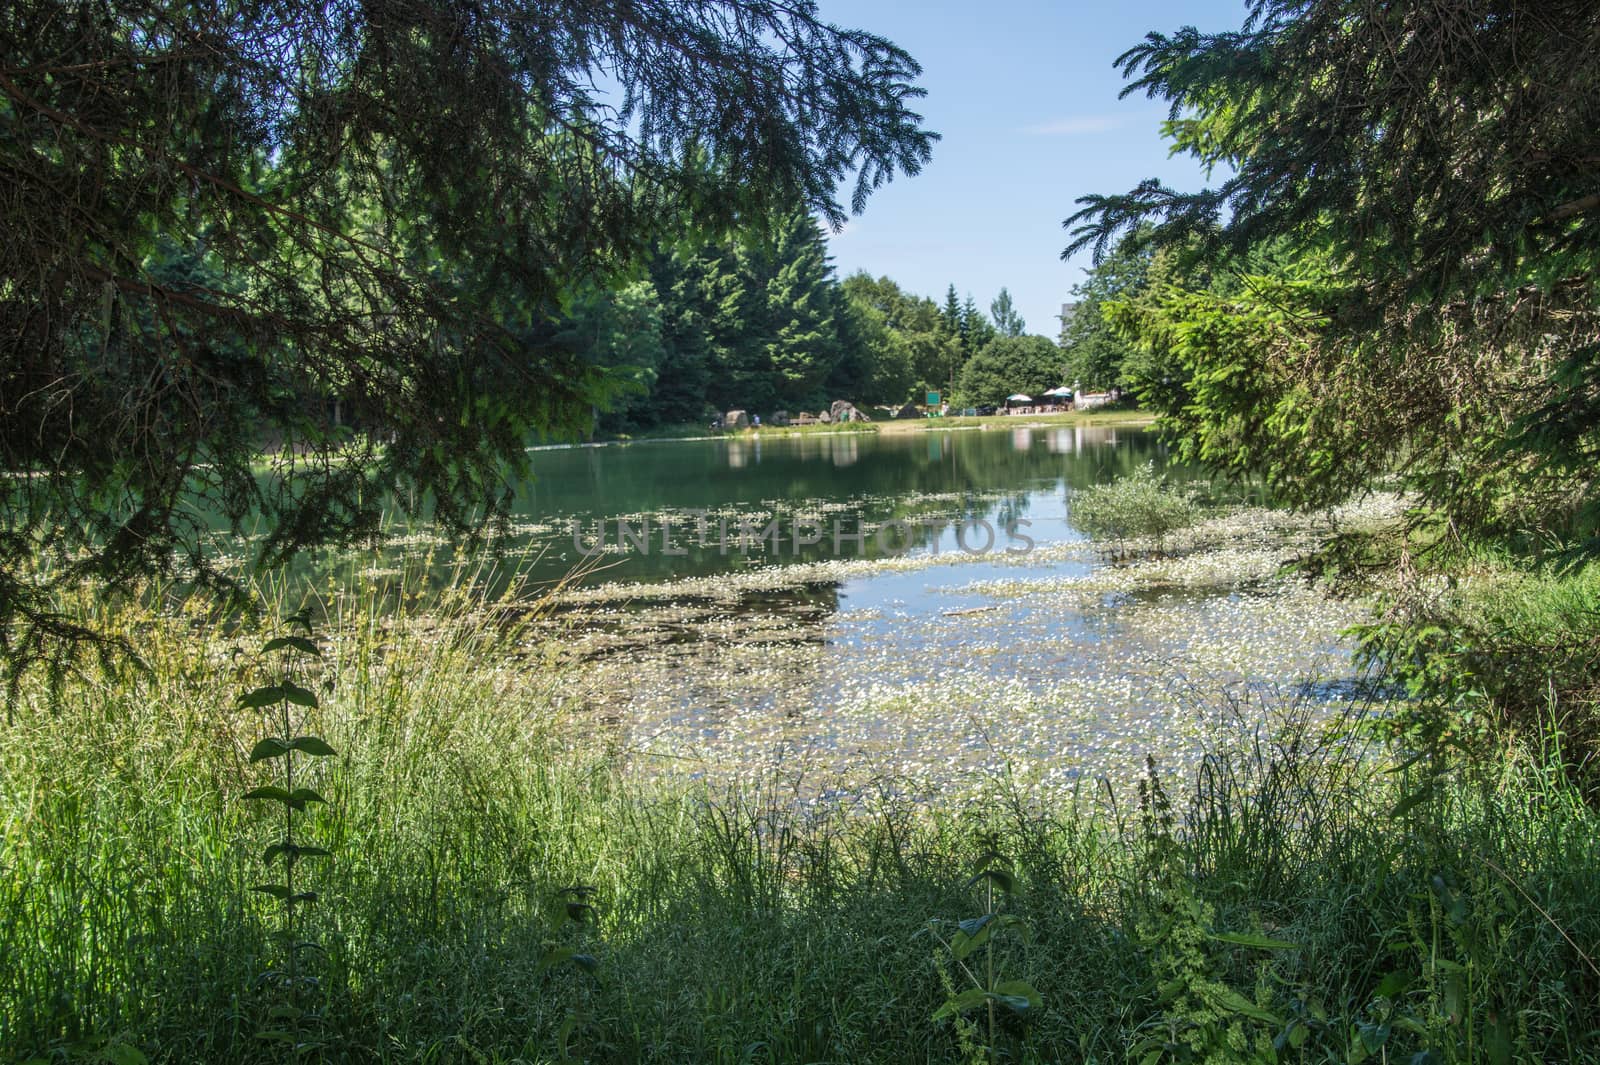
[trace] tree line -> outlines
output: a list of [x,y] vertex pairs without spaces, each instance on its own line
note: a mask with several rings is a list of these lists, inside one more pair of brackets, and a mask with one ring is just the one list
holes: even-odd
[[963,301],[951,283],[942,303],[904,291],[894,280],[861,272],[838,280],[828,256],[823,228],[812,214],[796,209],[770,232],[753,231],[712,240],[686,239],[659,242],[624,284],[580,286],[569,302],[560,338],[626,384],[596,415],[596,428],[611,433],[704,422],[717,413],[738,408],[756,413],[820,411],[835,399],[895,408],[936,391],[953,402],[975,405],[997,403],[1014,391],[1055,387],[1063,371],[1058,347],[1049,338],[1025,335],[1025,323],[1003,287],[985,315],[969,293]]

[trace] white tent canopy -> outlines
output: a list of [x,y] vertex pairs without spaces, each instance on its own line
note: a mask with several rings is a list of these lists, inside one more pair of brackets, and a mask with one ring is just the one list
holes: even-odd
[[1007,397],[1007,402],[1033,402],[1032,398],[1026,395],[1018,393],[1019,394],[1013,394]]
[[1064,397],[1072,395],[1072,390],[1065,386],[1060,386],[1042,393],[1044,396],[1053,397]]

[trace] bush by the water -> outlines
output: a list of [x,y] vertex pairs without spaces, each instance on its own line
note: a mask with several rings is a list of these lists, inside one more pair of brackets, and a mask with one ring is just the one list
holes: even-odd
[[[357,610],[331,622],[300,726],[338,750],[301,780],[329,800],[307,808],[299,845],[325,847],[301,929],[305,1060],[333,1062],[958,1062],[993,1052],[1004,1061],[1600,1061],[1600,976],[1591,946],[1600,940],[1600,821],[1557,775],[1515,758],[1486,781],[1459,773],[1425,788],[1361,746],[1322,738],[1306,724],[1214,754],[1182,795],[1151,775],[1134,805],[1100,803],[1092,786],[1077,801],[1045,808],[998,784],[988,796],[923,803],[894,785],[858,803],[812,803],[786,779],[738,792],[647,782],[601,746],[573,740],[597,731],[586,708],[568,705],[568,683],[511,634],[463,618],[390,619]],[[267,975],[281,956],[277,899],[255,891],[280,821],[242,796],[277,779],[251,757],[262,723],[233,699],[262,680],[253,650],[278,628],[222,636],[179,620],[129,617],[150,671],[23,692],[0,742],[0,1058],[13,1061],[280,1062],[291,1058],[259,1032],[282,1025],[283,996]],[[1004,893],[968,880],[990,851],[1004,855]],[[972,980],[993,982],[998,1014],[943,1005],[974,1001]],[[973,944],[989,922],[1008,934]]]
[[1359,629],[1363,657],[1405,685],[1414,698],[1405,718],[1422,733],[1453,742],[1493,740],[1508,731],[1528,735],[1558,734],[1565,757],[1600,794],[1600,565],[1564,575],[1529,572],[1499,561],[1459,566],[1464,575],[1450,579],[1420,576],[1402,584],[1391,596],[1384,617]]
[[1109,483],[1089,486],[1075,491],[1071,497],[1071,520],[1076,527],[1095,540],[1145,538],[1161,541],[1169,534],[1193,523],[1197,514],[1189,496],[1157,474],[1152,463],[1145,463],[1132,472]]

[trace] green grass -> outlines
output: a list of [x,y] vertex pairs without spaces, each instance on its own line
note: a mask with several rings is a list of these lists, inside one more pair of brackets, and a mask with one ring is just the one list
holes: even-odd
[[[1458,770],[1423,789],[1420,765],[1399,773],[1363,742],[1323,738],[1290,706],[1280,732],[1213,756],[1197,781],[1150,781],[1115,801],[1089,783],[1077,802],[1042,809],[1002,781],[971,799],[921,803],[893,788],[836,805],[808,802],[782,778],[736,793],[646,780],[630,771],[537,648],[471,614],[390,620],[356,598],[324,626],[319,707],[303,723],[338,749],[315,781],[331,805],[307,816],[309,836],[336,855],[301,872],[322,899],[306,909],[318,1046],[301,1060],[364,1062],[953,1062],[991,1050],[1003,1061],[1600,1061],[1600,844],[1595,815],[1537,758],[1511,751],[1488,772]],[[261,976],[282,958],[260,855],[276,828],[242,793],[271,779],[246,757],[262,726],[231,702],[265,675],[255,650],[275,625],[222,634],[199,617],[119,616],[150,668],[23,693],[0,740],[0,1060],[89,1061],[289,1061],[293,1055],[256,1037],[279,998]],[[1023,1023],[1001,1010],[996,1032],[931,1016],[966,977],[930,931],[984,912],[982,889],[965,882],[987,846],[1007,856],[1016,888],[997,903],[1033,932],[1000,940],[984,962],[1039,989],[1043,1004]],[[595,910],[567,916],[578,886]],[[559,951],[594,956],[592,976]]]
[[1477,550],[1447,560],[1445,573],[1413,571],[1391,582],[1382,617],[1361,629],[1363,655],[1386,669],[1420,698],[1410,721],[1417,733],[1472,747],[1508,732],[1534,736],[1554,732],[1560,737],[1563,757],[1594,795],[1600,795],[1596,756],[1600,754],[1600,566],[1563,573],[1541,571],[1491,550]]

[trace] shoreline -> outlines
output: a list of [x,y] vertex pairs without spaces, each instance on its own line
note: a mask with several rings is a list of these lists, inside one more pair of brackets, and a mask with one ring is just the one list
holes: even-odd
[[850,429],[833,425],[765,426],[732,432],[709,432],[703,429],[688,430],[682,435],[667,434],[617,437],[576,442],[539,444],[526,447],[527,452],[673,442],[698,442],[719,440],[811,436],[900,435],[922,432],[945,432],[983,430],[994,428],[1042,428],[1079,426],[1144,428],[1155,424],[1156,416],[1143,410],[1112,410],[1026,415],[1004,415],[886,420],[850,424]]

